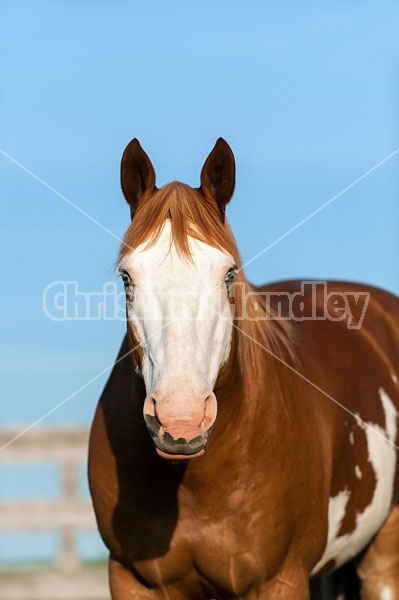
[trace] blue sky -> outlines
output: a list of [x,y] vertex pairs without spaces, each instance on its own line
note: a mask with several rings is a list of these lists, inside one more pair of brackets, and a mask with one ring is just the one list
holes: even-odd
[[[16,2],[1,3],[1,148],[120,237],[128,226],[128,211],[119,188],[119,161],[125,144],[137,135],[156,167],[158,185],[175,178],[197,186],[201,165],[219,134],[230,142],[237,159],[237,189],[227,213],[246,261],[399,147],[398,102],[398,5],[394,2],[291,2],[159,2]],[[122,322],[50,322],[41,309],[43,289],[54,280],[77,280],[82,291],[99,291],[106,280],[116,281],[113,266],[119,243],[1,154],[2,289],[2,421],[28,422],[41,416],[113,361],[124,329]],[[247,276],[256,282],[292,277],[343,278],[370,282],[395,291],[399,290],[398,177],[399,160],[397,155],[249,266]],[[49,421],[90,421],[105,375],[49,417]]]
[[[129,212],[119,188],[119,164],[123,148],[132,137],[138,137],[156,167],[158,186],[175,178],[197,186],[203,161],[219,135],[233,147],[237,163],[237,188],[227,213],[245,262],[249,260],[399,147],[398,3],[393,1],[279,2],[221,0],[196,2],[171,1],[41,1],[3,0],[0,10],[0,149],[120,237],[129,223]],[[43,313],[43,290],[53,281],[77,281],[81,291],[100,291],[105,281],[117,281],[113,267],[119,243],[0,152],[1,236],[1,422],[30,424],[91,380],[114,360],[124,331],[124,323],[108,321],[53,322]],[[294,277],[341,278],[372,283],[399,292],[399,158],[397,154],[248,266],[247,276],[256,283]],[[49,416],[45,421],[89,423],[106,378],[104,374]]]

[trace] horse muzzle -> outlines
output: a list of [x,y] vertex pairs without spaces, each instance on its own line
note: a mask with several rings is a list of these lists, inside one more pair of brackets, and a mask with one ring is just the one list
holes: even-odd
[[217,408],[216,399],[214,393],[209,393],[197,408],[192,407],[189,411],[186,404],[184,411],[179,410],[181,402],[175,409],[173,401],[167,400],[163,402],[159,400],[153,395],[147,397],[144,404],[144,419],[148,430],[154,442],[158,455],[163,458],[177,460],[186,460],[199,457],[204,454],[216,416]]

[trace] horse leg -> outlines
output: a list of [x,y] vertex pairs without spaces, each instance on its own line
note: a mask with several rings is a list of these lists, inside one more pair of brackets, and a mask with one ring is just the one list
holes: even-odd
[[148,589],[137,580],[132,571],[114,559],[110,558],[109,563],[109,582],[112,600],[159,600],[164,597],[157,591]]
[[361,596],[362,600],[389,600],[399,598],[399,505],[396,505],[388,518],[370,545],[358,566],[357,571],[362,583],[361,588]]
[[311,600],[360,600],[360,583],[356,571],[354,561],[350,561],[336,570],[311,581]]

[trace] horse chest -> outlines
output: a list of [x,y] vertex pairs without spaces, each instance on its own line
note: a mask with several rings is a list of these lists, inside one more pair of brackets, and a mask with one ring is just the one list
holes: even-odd
[[256,581],[257,575],[257,559],[251,551],[240,550],[236,551],[226,548],[216,548],[211,543],[201,548],[196,552],[197,559],[196,570],[198,575],[207,582],[210,587],[220,590],[233,596],[242,596],[253,586]]
[[150,561],[146,561],[137,566],[137,570],[150,586],[161,587],[177,586],[189,595],[200,596],[200,590],[207,589],[215,598],[219,595],[242,596],[251,588],[257,578],[258,568],[257,559],[245,541],[245,537],[240,541],[228,523],[211,524],[198,520],[194,529],[191,520],[189,533],[184,519],[178,527],[172,540],[169,552],[164,556]]
[[[183,586],[190,597],[200,594],[191,587],[196,584],[198,589],[207,589],[215,598],[220,594],[224,596],[244,596],[258,581],[262,574],[276,572],[281,562],[285,551],[284,535],[274,537],[267,529],[267,520],[263,513],[252,509],[248,497],[246,504],[240,490],[229,492],[224,515],[205,516],[201,506],[194,505],[185,498],[179,508],[179,520],[170,544],[169,552],[164,556],[138,565],[139,574],[152,586]],[[276,523],[283,520],[276,513],[276,519],[271,526],[275,529]],[[273,539],[273,544],[267,544],[266,540]]]

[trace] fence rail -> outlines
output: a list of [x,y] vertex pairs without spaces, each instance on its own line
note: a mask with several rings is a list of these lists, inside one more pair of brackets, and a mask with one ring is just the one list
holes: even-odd
[[61,544],[54,568],[0,571],[0,596],[2,600],[104,600],[109,598],[105,567],[87,567],[81,561],[76,548],[75,538],[78,531],[93,530],[96,526],[94,515],[90,500],[81,495],[79,487],[79,469],[87,461],[88,429],[81,427],[37,427],[18,437],[24,426],[0,428],[0,466],[5,466],[21,464],[27,465],[57,465],[61,473],[61,492],[58,500],[33,500],[29,499],[20,501],[0,500],[0,532],[19,531],[33,531],[55,529],[61,532]]

